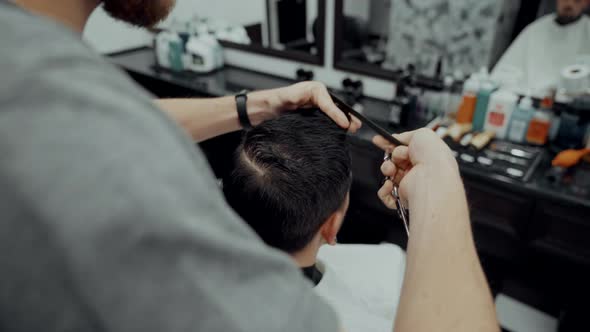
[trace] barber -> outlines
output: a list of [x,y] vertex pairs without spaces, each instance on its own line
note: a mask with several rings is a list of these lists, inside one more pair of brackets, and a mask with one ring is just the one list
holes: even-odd
[[392,193],[394,182],[399,185],[400,195],[407,200],[411,216],[405,275],[395,326],[397,331],[499,331],[492,297],[479,261],[473,240],[466,197],[457,162],[448,146],[431,129],[421,129],[396,136],[400,141],[407,142],[408,146],[393,146],[381,136],[374,137],[374,143],[393,156],[381,165],[383,175],[390,178],[379,190],[378,196],[389,209],[396,209],[396,203]]
[[509,71],[516,72],[520,79],[519,86],[525,92],[529,90],[535,93],[541,92],[550,86],[555,86],[558,82],[561,70],[567,66],[575,63],[580,56],[586,56],[590,58],[590,19],[584,12],[590,4],[590,0],[557,0],[557,13],[547,15],[534,22],[524,29],[504,54],[495,67],[492,76],[499,79],[502,72]]
[[[113,16],[136,25],[149,26],[166,16],[174,1],[76,0],[19,0],[12,2],[0,0],[0,154],[0,211],[2,223],[0,271],[0,313],[4,331],[337,331],[338,325],[335,314],[319,300],[288,258],[265,247],[225,203],[204,157],[161,109],[198,141],[241,128],[234,97],[203,100],[171,100],[154,102],[124,75],[82,44],[79,35],[92,11],[100,4]],[[412,234],[408,254],[408,269],[402,297],[398,331],[441,330],[466,331],[497,330],[489,293],[472,245],[465,202],[456,168],[442,143],[429,133],[417,132],[400,136],[410,147],[394,149],[395,164],[404,166],[397,178],[412,210]],[[325,87],[318,83],[301,83],[290,87],[253,93],[241,102],[251,124],[301,107],[318,106],[342,126],[355,131],[358,121],[349,122],[330,100]]]

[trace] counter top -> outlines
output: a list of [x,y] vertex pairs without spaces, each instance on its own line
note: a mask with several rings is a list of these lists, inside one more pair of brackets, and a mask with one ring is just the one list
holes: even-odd
[[145,47],[116,53],[109,55],[111,61],[125,70],[131,73],[145,76],[172,84],[195,91],[202,95],[217,96],[231,95],[245,89],[252,90],[268,89],[288,85],[294,83],[294,80],[285,79],[227,65],[223,68],[207,74],[200,74],[189,72],[181,72],[179,73],[157,68],[156,63],[155,54],[151,48]]
[[[293,84],[293,80],[276,77],[230,66],[208,74],[184,73],[174,73],[157,68],[154,54],[151,48],[142,48],[109,55],[111,61],[133,75],[146,77],[173,85],[192,91],[201,96],[218,96],[234,94],[244,89],[252,90],[273,88]],[[556,202],[573,207],[581,207],[590,208],[590,180],[583,185],[574,186],[568,185],[554,185],[547,180],[545,175],[550,168],[551,153],[546,148],[545,155],[528,182],[524,182],[506,177],[492,174],[476,164],[470,165],[460,162],[460,168],[463,176],[479,180],[501,189],[509,190],[522,195],[532,195],[542,199]],[[400,132],[404,129],[387,125],[383,120],[383,115],[389,111],[389,102],[370,98],[365,98],[362,102],[365,109],[364,114],[370,118],[375,119],[392,132]],[[374,134],[368,127],[363,127],[359,132],[352,136],[355,144],[366,145],[368,149],[374,148],[370,142]],[[577,183],[590,178],[590,165],[579,166],[568,178],[571,183]]]

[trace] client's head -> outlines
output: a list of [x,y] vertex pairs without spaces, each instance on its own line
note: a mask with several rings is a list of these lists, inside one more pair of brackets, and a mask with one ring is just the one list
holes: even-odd
[[590,0],[557,0],[557,15],[556,19],[557,23],[563,25],[567,25],[576,22],[583,14],[590,4]]
[[289,113],[279,118],[265,122],[245,133],[242,141],[236,152],[234,169],[230,176],[224,180],[223,189],[228,202],[234,209],[259,235],[269,245],[294,255],[304,250],[317,250],[322,243],[335,244],[337,233],[341,225],[348,207],[349,193],[351,182],[351,160],[346,141],[346,132],[321,112],[315,110]]

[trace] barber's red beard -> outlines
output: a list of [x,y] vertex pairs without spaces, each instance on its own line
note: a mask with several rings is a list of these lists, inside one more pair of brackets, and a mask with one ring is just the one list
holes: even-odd
[[140,27],[151,27],[166,18],[174,6],[175,4],[175,0],[103,0],[103,4],[105,11],[115,18]]

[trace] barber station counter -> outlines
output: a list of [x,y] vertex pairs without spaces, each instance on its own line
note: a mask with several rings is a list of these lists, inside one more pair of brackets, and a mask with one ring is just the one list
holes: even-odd
[[[493,287],[495,274],[505,276],[500,287],[505,293],[506,278],[526,279],[528,284],[535,284],[552,296],[568,303],[575,286],[583,283],[583,279],[589,277],[590,263],[590,183],[578,187],[562,184],[551,184],[546,177],[553,155],[548,149],[542,148],[542,156],[527,182],[490,172],[476,163],[466,163],[459,159],[460,170],[464,179],[470,210],[476,244]],[[155,66],[155,57],[150,47],[111,54],[111,61],[123,68],[138,82],[158,97],[200,97],[230,95],[245,89],[253,90],[273,88],[291,84],[295,81],[228,66],[211,74],[175,73],[159,70]],[[379,169],[384,154],[370,143],[374,133],[365,127],[351,137],[354,181],[351,193],[351,205],[346,223],[339,240],[346,242],[360,242],[371,243],[390,241],[405,246],[406,242],[405,232],[395,213],[383,207],[376,194],[382,179]],[[233,133],[201,144],[216,173],[221,175],[231,160],[231,148],[237,145],[240,133]],[[367,97],[363,102],[366,116],[379,120],[389,109],[389,103]],[[586,163],[567,178],[571,181],[590,180],[590,166]],[[489,270],[487,262],[495,266],[499,263],[503,268]],[[400,132],[403,128],[390,127],[391,132]],[[221,157],[219,151],[229,151]]]

